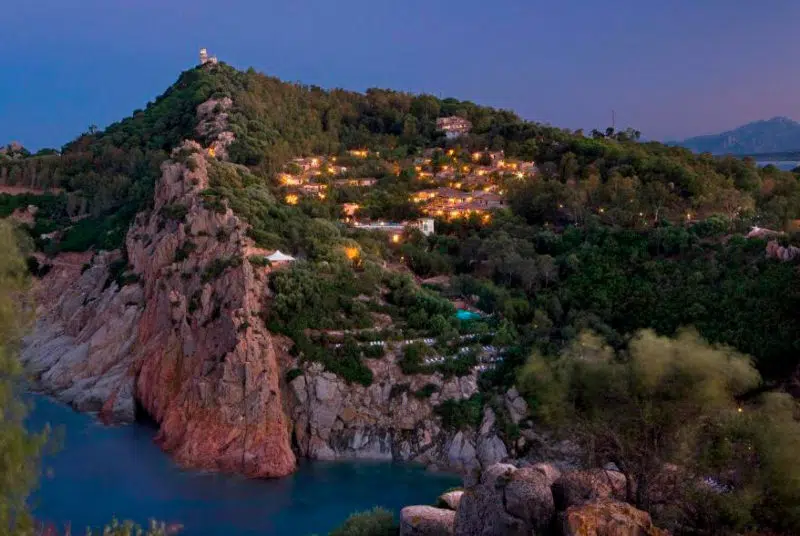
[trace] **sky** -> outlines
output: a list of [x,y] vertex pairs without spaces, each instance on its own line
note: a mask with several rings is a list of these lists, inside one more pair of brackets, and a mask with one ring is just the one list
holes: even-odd
[[0,8],[0,145],[15,139],[32,149],[59,147],[92,125],[105,126],[130,114],[163,92],[186,69],[196,64],[201,46],[237,68],[251,68],[286,80],[361,91],[373,86],[452,97],[513,110],[524,118],[567,128],[605,128],[611,124],[611,109],[615,110],[617,127],[633,126],[649,139],[675,139],[729,129],[750,121],[782,115],[800,119],[797,23],[800,18],[800,2],[791,0],[413,0],[15,0]]

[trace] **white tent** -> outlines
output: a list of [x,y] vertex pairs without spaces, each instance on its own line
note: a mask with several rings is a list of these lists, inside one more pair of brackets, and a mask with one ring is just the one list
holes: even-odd
[[292,262],[296,260],[294,257],[285,254],[278,250],[268,256],[267,255],[267,259],[272,263],[281,262]]

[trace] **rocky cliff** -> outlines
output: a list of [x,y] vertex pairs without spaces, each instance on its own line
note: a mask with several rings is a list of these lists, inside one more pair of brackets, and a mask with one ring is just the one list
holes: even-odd
[[[185,142],[162,167],[151,209],[137,215],[127,235],[125,252],[59,256],[36,290],[39,303],[35,330],[26,340],[21,359],[42,390],[58,397],[81,411],[96,412],[104,422],[131,422],[142,412],[159,423],[157,441],[181,463],[190,467],[235,472],[258,478],[288,475],[295,468],[295,454],[314,459],[361,458],[414,461],[466,472],[501,461],[509,456],[492,410],[485,410],[480,430],[444,430],[434,408],[443,401],[468,399],[478,391],[476,374],[445,379],[441,374],[404,376],[392,355],[367,361],[375,376],[372,386],[351,385],[316,364],[300,364],[287,353],[292,342],[268,332],[261,317],[271,299],[267,282],[271,268],[253,265],[246,259],[261,252],[246,235],[247,224],[222,203],[205,203],[202,193],[209,185],[209,168],[221,164],[209,155],[223,156],[231,140],[224,116],[232,104],[227,100],[205,102],[198,110],[199,131],[209,142],[208,150],[193,142]],[[302,365],[302,374],[285,384],[285,371]],[[437,388],[429,397],[414,395],[432,384]]]
[[[295,457],[290,446],[290,424],[284,411],[280,385],[281,369],[271,335],[256,317],[262,306],[267,269],[254,267],[243,260],[254,247],[245,234],[245,224],[228,209],[212,210],[205,206],[200,194],[208,185],[207,160],[199,145],[187,141],[162,168],[152,210],[138,215],[127,236],[127,262],[118,253],[98,254],[80,274],[73,265],[58,261],[39,287],[40,304],[36,329],[27,340],[22,359],[44,389],[84,411],[98,411],[106,420],[131,421],[138,405],[160,424],[157,441],[181,463],[193,467],[236,472],[252,476],[282,476],[294,471]],[[117,267],[129,264],[128,271],[111,281],[114,261]]]
[[[305,366],[302,374],[290,381],[291,395],[289,399],[297,449],[304,456],[314,459],[338,459],[359,458],[412,461],[463,472],[506,459],[508,453],[503,441],[498,437],[494,414],[488,408],[480,430],[455,431],[443,429],[434,408],[445,400],[465,400],[478,392],[476,375],[446,378],[440,374],[405,376],[391,355],[379,360],[367,360],[375,378],[370,386],[350,385],[317,364]],[[428,385],[436,386],[435,392],[427,398],[414,395]]]

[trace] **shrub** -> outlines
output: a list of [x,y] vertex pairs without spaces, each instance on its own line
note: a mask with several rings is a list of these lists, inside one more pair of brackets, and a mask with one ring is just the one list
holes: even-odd
[[452,430],[467,429],[479,426],[482,416],[482,410],[484,402],[483,397],[479,392],[465,400],[447,400],[435,408],[436,413],[442,418],[443,427]]
[[286,372],[285,377],[286,382],[289,383],[291,382],[298,377],[303,375],[303,371],[301,369],[297,368],[292,368]]
[[175,257],[175,262],[181,262],[187,259],[192,252],[196,250],[197,246],[191,241],[186,241],[176,250]]
[[235,267],[240,266],[242,261],[240,257],[233,256],[228,258],[216,258],[206,266],[201,279],[204,284],[215,279],[221,275],[228,267]]
[[160,209],[159,214],[163,217],[169,220],[179,221],[183,221],[186,216],[188,212],[188,208],[184,205],[179,203],[175,203],[177,204],[165,205]]
[[424,357],[430,353],[430,348],[426,345],[420,342],[416,342],[405,346],[403,358],[398,363],[403,373],[407,375],[422,373],[427,370],[427,369],[423,362]]
[[431,397],[435,393],[439,391],[439,387],[435,384],[429,383],[423,387],[415,392],[414,396],[419,399],[426,399]]
[[248,261],[254,266],[259,267],[266,267],[271,265],[271,263],[265,256],[261,255],[252,255],[248,257]]
[[393,513],[380,507],[377,507],[370,511],[352,514],[340,527],[330,532],[328,536],[395,536],[399,534],[399,528],[395,522]]

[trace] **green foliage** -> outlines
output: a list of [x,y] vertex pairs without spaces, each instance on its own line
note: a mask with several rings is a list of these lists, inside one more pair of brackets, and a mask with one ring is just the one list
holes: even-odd
[[215,258],[207,265],[202,274],[201,280],[204,284],[214,280],[224,273],[229,267],[237,267],[241,265],[242,259],[236,256],[225,258]]
[[161,208],[159,212],[160,216],[167,219],[172,220],[179,221],[179,222],[184,220],[188,212],[188,207],[179,203],[175,203],[177,204],[166,205]]
[[285,379],[288,384],[296,378],[303,375],[303,371],[301,369],[297,368],[292,368],[286,372]]
[[451,430],[468,429],[473,429],[480,425],[482,415],[482,411],[485,400],[483,394],[477,393],[468,399],[462,400],[447,400],[435,408],[435,412],[442,418],[442,422],[444,427]]
[[370,511],[352,514],[341,526],[329,533],[329,536],[397,536],[399,533],[399,528],[395,521],[393,513],[380,507],[377,507]]
[[703,424],[736,412],[736,397],[760,385],[760,377],[748,358],[728,348],[710,345],[693,332],[683,331],[674,339],[660,337],[647,330],[635,335],[628,344],[626,352],[617,354],[598,336],[585,331],[559,358],[549,362],[535,354],[521,373],[519,384],[521,391],[535,400],[534,410],[539,417],[569,432],[584,445],[592,462],[596,464],[614,463],[637,485],[628,490],[629,499],[646,510],[650,505],[649,485],[666,463],[687,464],[699,443]]
[[432,383],[428,383],[420,389],[414,392],[414,396],[419,399],[427,399],[431,397],[435,393],[439,391],[439,387],[435,384]]
[[248,257],[248,261],[255,267],[266,267],[271,265],[270,261],[266,257],[262,255],[252,255]]
[[28,511],[27,499],[37,480],[39,469],[39,457],[47,438],[47,430],[36,434],[29,433],[24,426],[27,408],[20,398],[21,368],[16,356],[20,341],[30,317],[21,306],[20,295],[28,287],[28,270],[20,252],[14,232],[8,223],[0,221],[0,248],[4,253],[0,257],[0,372],[0,407],[3,417],[3,425],[0,431],[0,443],[2,450],[3,463],[0,467],[0,525],[2,534],[28,534],[32,529],[32,520]]
[[422,342],[415,342],[405,346],[403,352],[403,356],[398,364],[405,375],[424,373],[428,371],[428,367],[423,364],[424,358],[430,354],[430,348]]
[[197,249],[197,245],[190,240],[186,240],[176,251],[175,256],[175,262],[181,262],[187,259],[190,254]]

